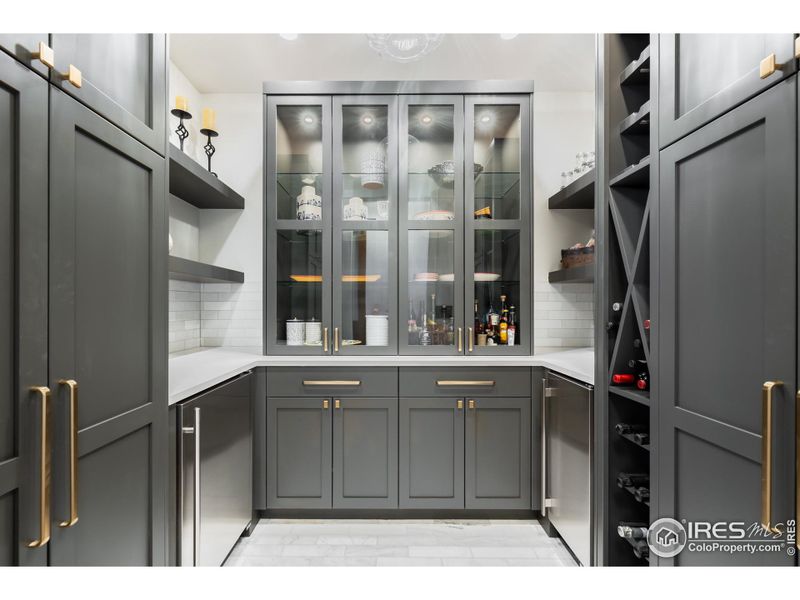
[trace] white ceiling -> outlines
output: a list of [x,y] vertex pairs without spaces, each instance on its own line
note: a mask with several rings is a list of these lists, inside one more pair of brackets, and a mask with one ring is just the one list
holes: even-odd
[[426,57],[410,63],[400,63],[384,59],[371,49],[364,34],[300,34],[296,40],[288,41],[275,34],[171,34],[170,39],[170,57],[201,93],[260,93],[262,82],[272,80],[432,80],[445,79],[484,80],[488,79],[533,80],[535,91],[561,92],[594,91],[594,34],[521,34],[511,40],[502,40],[498,34],[446,34],[439,47]]

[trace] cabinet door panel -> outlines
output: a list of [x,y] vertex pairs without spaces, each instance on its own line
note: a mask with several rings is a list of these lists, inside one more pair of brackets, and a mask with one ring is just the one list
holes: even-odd
[[267,508],[331,508],[331,417],[331,400],[324,398],[267,398]]
[[29,388],[47,384],[47,82],[7,55],[0,53],[0,283],[0,429],[0,565],[42,565],[46,562],[47,548],[31,549],[26,545],[40,534],[38,515],[40,448],[39,412],[41,404]]
[[339,400],[340,408],[334,410],[334,491],[333,508],[396,508],[398,504],[397,477],[398,459],[397,399],[344,398]]
[[11,34],[0,34],[0,48],[15,58],[22,63],[41,75],[47,77],[49,68],[37,59],[34,59],[31,55],[38,50],[38,46],[40,42],[49,45],[49,34],[45,33],[15,33]]
[[[72,378],[78,382],[78,456],[79,522],[71,528],[54,527],[51,563],[88,564],[102,552],[103,564],[124,564],[147,559],[140,564],[164,564],[165,507],[162,495],[166,484],[166,263],[166,204],[164,159],[65,94],[51,88],[50,144],[50,386],[53,390],[54,454],[53,520],[63,520],[69,512],[69,389],[59,381]],[[148,494],[148,513],[125,514],[133,507],[123,502],[103,502],[107,490],[84,483],[93,460],[103,461],[107,489],[136,485]],[[107,519],[127,523],[124,536],[105,548],[84,531]],[[148,437],[148,469],[137,469],[139,455],[112,452],[116,439]],[[126,550],[118,540],[146,536],[150,550],[146,553]],[[114,455],[120,459],[112,470],[110,459],[100,458]],[[63,543],[69,551],[58,550]]]
[[[531,488],[531,431],[530,398],[467,398],[465,439],[466,452],[465,467],[466,507],[478,509],[529,509]],[[469,408],[472,401],[475,408]]]
[[[738,520],[750,525],[761,520],[762,410],[762,385],[769,380],[785,382],[774,390],[772,523],[784,523],[793,516],[793,461],[795,369],[796,285],[796,83],[792,80],[781,83],[661,152],[659,224],[661,284],[659,342],[659,509],[663,516],[692,520]],[[676,564],[731,564],[735,559],[725,553],[683,553],[673,559]],[[708,481],[737,481],[737,492],[708,498],[709,490],[728,488],[710,485]],[[786,554],[775,552],[758,556],[769,564],[791,563]]]
[[447,398],[400,398],[400,497],[399,504],[401,508],[464,509],[464,416],[463,399]]
[[[662,148],[792,74],[795,69],[793,34],[661,34],[660,38],[659,85],[659,147]],[[785,66],[762,80],[759,75],[760,61],[772,53],[776,53],[776,62]]]
[[[52,82],[162,155],[166,152],[166,92],[167,84],[166,61],[166,34],[75,34],[57,33],[52,35],[52,46],[55,53],[56,66],[51,75]],[[77,67],[82,73],[82,84],[79,89],[63,79],[59,73],[65,73],[70,65]]]

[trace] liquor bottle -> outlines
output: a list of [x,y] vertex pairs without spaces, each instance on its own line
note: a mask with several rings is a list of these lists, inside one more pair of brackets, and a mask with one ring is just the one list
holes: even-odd
[[633,438],[636,443],[640,445],[645,446],[649,445],[649,433],[645,431],[633,433]]
[[628,473],[620,472],[617,477],[617,485],[621,488],[630,487],[649,486],[649,474],[645,473]]
[[431,301],[430,312],[428,313],[429,317],[428,326],[429,324],[429,329],[433,330],[435,327],[435,318],[436,302],[435,304],[436,294],[432,292],[431,297]]
[[475,299],[474,304],[474,334],[477,340],[477,335],[482,332],[482,323],[478,311],[478,301],[479,300]]
[[649,488],[645,487],[637,487],[634,492],[634,496],[636,500],[643,503],[649,500],[650,496],[650,492]]
[[417,316],[414,309],[413,302],[410,302],[410,312],[408,322],[408,345],[417,345],[419,341],[419,333],[417,323]]
[[615,430],[619,435],[626,434],[634,434],[647,431],[647,426],[640,424],[631,424],[620,422],[615,425]]
[[430,346],[432,342],[431,334],[429,329],[428,324],[427,314],[423,314],[423,326],[419,338],[419,345],[424,346]]
[[508,309],[506,305],[506,296],[501,294],[501,310],[499,324],[499,343],[502,345],[508,345]]
[[508,346],[514,346],[516,342],[517,325],[516,322],[516,313],[515,308],[512,304],[509,311],[508,336]]
[[625,385],[634,384],[635,378],[633,374],[622,373],[624,374],[612,374],[612,384],[617,385]]
[[617,528],[617,532],[619,537],[627,539],[646,539],[648,530],[647,524],[638,522],[620,522]]

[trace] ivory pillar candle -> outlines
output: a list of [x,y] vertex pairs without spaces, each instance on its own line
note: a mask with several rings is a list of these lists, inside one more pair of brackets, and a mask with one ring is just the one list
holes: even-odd
[[183,111],[188,113],[188,101],[186,97],[180,96],[176,96],[175,101],[175,109]]
[[216,131],[215,122],[215,110],[208,108],[204,108],[202,111],[202,129],[207,129]]

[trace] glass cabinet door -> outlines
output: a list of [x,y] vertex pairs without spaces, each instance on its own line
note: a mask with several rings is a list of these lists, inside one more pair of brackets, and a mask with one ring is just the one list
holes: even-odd
[[400,243],[400,306],[399,346],[401,354],[459,354],[463,352],[465,341],[464,333],[463,224],[461,216],[463,212],[464,169],[463,138],[463,96],[403,96],[400,106],[399,149],[400,180],[399,185]]
[[530,218],[531,206],[530,97],[504,96],[499,97],[471,96],[466,99],[465,107],[467,164],[473,167],[472,177],[466,177],[465,241],[466,261],[466,293],[469,300],[465,317],[468,321],[468,354],[529,354],[531,346],[531,325]]
[[273,354],[329,354],[331,347],[331,252],[331,105],[328,97],[269,97],[267,105],[267,151],[266,162],[267,200],[267,311],[266,328],[267,352]]
[[333,341],[333,354],[395,354],[397,350],[397,201],[396,188],[397,140],[397,117],[396,98],[392,96],[360,96],[356,97],[338,97],[334,100],[333,115]]

